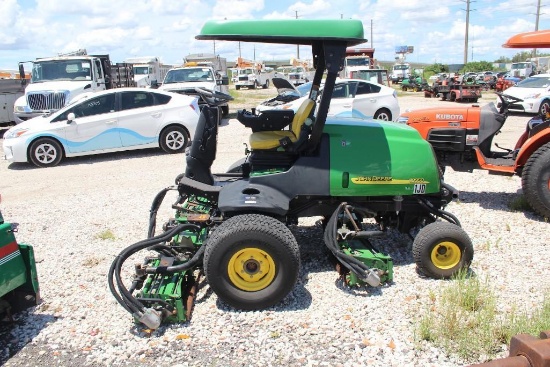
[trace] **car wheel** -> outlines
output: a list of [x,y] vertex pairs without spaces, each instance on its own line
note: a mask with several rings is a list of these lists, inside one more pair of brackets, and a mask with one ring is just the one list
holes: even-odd
[[229,113],[229,106],[221,106],[222,112],[222,116],[226,117]]
[[550,143],[546,143],[534,152],[530,156],[525,165],[521,176],[522,182],[522,188],[527,201],[534,211],[547,218],[550,218]]
[[269,84],[270,84],[269,80],[266,80],[265,84],[261,87],[263,87],[263,89],[265,89],[269,88]]
[[40,138],[32,143],[29,150],[30,161],[37,167],[50,167],[55,166],[59,164],[63,157],[63,150],[60,144],[56,140],[49,138]]
[[465,231],[460,227],[454,224],[446,222],[435,222],[429,224],[421,229],[417,235],[413,243],[413,257],[420,272],[430,277],[438,279],[451,277],[461,270],[469,267],[472,260],[474,251],[472,243]]
[[392,121],[392,115],[390,111],[386,109],[379,109],[374,115],[374,119],[382,120],[387,121]]
[[543,100],[541,103],[539,110],[539,114],[544,117],[548,114],[550,113],[550,100]]
[[237,85],[235,86],[236,90],[240,90],[240,85]]
[[407,91],[407,87],[402,85],[402,91],[406,92]]
[[280,302],[294,287],[297,281],[300,263],[299,247],[295,238],[292,233],[282,222],[267,216],[255,214],[232,216],[214,230],[207,239],[203,263],[205,272],[209,285],[221,300],[238,309],[247,310],[255,310],[264,309]]
[[189,141],[188,135],[184,128],[180,126],[170,126],[165,128],[160,135],[159,142],[161,149],[170,154],[175,153],[183,152],[187,146]]

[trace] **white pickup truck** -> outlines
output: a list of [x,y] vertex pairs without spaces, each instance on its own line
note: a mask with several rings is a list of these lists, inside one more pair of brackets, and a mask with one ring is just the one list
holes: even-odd
[[[173,68],[167,72],[159,89],[189,95],[199,96],[199,108],[208,103],[201,98],[199,93],[194,89],[197,87],[205,89],[229,94],[226,59],[221,57],[209,54],[196,54],[186,56],[184,66]],[[220,106],[223,116],[229,114],[229,105],[226,103]]]
[[135,81],[137,87],[155,87],[162,82],[166,74],[174,65],[168,65],[161,63],[159,57],[149,56],[144,57],[136,57],[128,58],[124,61],[133,66],[134,81]]
[[269,87],[271,81],[275,73],[273,69],[269,68],[247,67],[243,68],[237,68],[237,80],[235,83],[235,87],[237,91],[242,87],[253,89],[261,87],[265,89]]

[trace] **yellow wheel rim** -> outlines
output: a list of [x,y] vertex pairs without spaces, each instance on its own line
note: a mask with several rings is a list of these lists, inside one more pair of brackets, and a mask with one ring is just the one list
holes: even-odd
[[230,259],[227,268],[229,278],[234,286],[244,291],[258,291],[263,289],[270,285],[275,276],[275,264],[272,257],[266,252],[257,248],[245,248],[235,253]]
[[461,257],[461,251],[459,247],[456,243],[452,242],[441,242],[435,246],[432,250],[431,255],[431,260],[434,265],[438,268],[443,269],[450,269],[454,267],[459,264]]

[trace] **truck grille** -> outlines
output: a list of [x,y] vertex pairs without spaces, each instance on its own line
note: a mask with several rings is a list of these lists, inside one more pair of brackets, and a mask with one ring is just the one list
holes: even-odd
[[68,96],[68,92],[64,91],[42,91],[40,92],[30,92],[28,95],[28,99],[29,107],[33,110],[57,110],[65,106],[67,94]]
[[248,81],[248,76],[239,76],[239,81]]

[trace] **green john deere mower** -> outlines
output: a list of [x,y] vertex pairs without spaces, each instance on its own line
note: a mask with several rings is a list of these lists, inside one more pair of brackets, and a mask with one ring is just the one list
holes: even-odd
[[[189,319],[198,278],[204,273],[209,285],[220,299],[237,309],[258,310],[277,304],[294,288],[300,268],[300,245],[287,226],[298,223],[299,217],[323,217],[324,241],[337,261],[337,267],[347,284],[377,286],[393,279],[392,259],[372,247],[370,239],[393,227],[403,233],[416,234],[412,248],[414,258],[420,272],[433,278],[448,278],[461,269],[469,267],[473,257],[473,245],[457,219],[443,208],[457,196],[457,191],[443,182],[432,148],[414,129],[397,123],[347,118],[326,119],[337,74],[343,67],[346,48],[365,42],[362,22],[353,20],[262,20],[258,21],[212,21],[206,23],[197,39],[311,45],[316,72],[310,94],[296,110],[268,111],[258,114],[253,111],[239,110],[237,119],[252,131],[245,157],[228,168],[225,173],[211,174],[211,166],[216,156],[218,120],[215,105],[230,100],[230,96],[211,91],[197,90],[210,102],[202,110],[195,136],[186,158],[186,171],[176,178],[176,185],[162,190],[154,199],[151,209],[148,238],[126,248],[113,261],[109,274],[109,285],[117,301],[140,323],[154,330],[164,322],[181,322]],[[166,221],[163,234],[155,235],[157,210],[169,190],[178,190],[174,218]],[[148,251],[144,264],[136,265],[133,280],[122,279],[124,262],[139,251]],[[322,94],[320,88],[325,71],[326,75]]]
[[14,234],[19,226],[15,223],[11,223],[5,222],[0,210],[0,320],[12,321],[14,313],[38,304],[40,300],[39,286],[33,247],[27,244],[18,244]]

